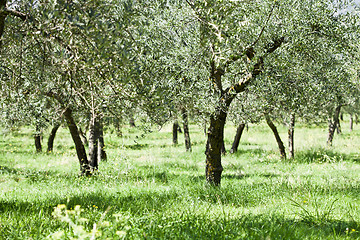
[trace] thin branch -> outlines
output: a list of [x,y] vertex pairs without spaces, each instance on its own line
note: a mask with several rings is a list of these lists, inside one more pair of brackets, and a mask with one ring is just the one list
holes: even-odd
[[257,44],[261,37],[270,19],[272,15],[276,5],[278,4],[275,2],[271,9],[269,14],[257,38],[253,43],[251,46],[252,47],[253,47]]

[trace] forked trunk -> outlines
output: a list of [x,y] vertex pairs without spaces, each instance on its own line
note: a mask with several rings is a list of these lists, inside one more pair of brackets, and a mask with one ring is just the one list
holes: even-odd
[[289,129],[288,130],[289,152],[290,158],[294,158],[294,135],[295,119],[295,115],[293,112],[290,117]]
[[217,186],[220,185],[221,180],[221,176],[223,169],[221,162],[221,149],[223,144],[224,132],[224,128],[226,120],[227,114],[225,110],[220,110],[213,114],[210,118],[210,125],[208,129],[208,135],[205,154],[206,154],[206,179],[209,184]]
[[90,167],[88,161],[86,153],[85,148],[81,139],[78,128],[74,120],[72,115],[72,111],[70,108],[66,108],[64,115],[66,122],[72,137],[75,147],[79,161],[80,165],[80,170],[82,175],[86,175],[87,176],[91,175]]
[[336,107],[333,117],[329,117],[329,127],[328,138],[327,142],[328,146],[332,146],[333,139],[334,135],[334,133],[339,123],[339,117],[341,109],[341,105],[340,105]]
[[34,135],[34,137],[36,152],[38,153],[42,152],[41,137],[41,131],[39,126],[37,124],[36,129],[36,131]]
[[107,161],[107,155],[105,150],[104,135],[103,124],[101,121],[99,124],[99,136],[98,153],[98,160],[101,161]]
[[90,121],[89,128],[89,160],[90,166],[92,171],[96,171],[98,168],[98,150],[99,130],[99,120],[95,117],[97,116],[92,116]]
[[58,128],[59,130],[60,124],[61,123],[56,123],[52,129],[50,134],[49,137],[47,145],[47,152],[50,153],[53,151],[54,141]]
[[174,121],[173,126],[172,132],[173,136],[173,145],[177,145],[178,143],[178,127],[179,129],[178,121]]
[[266,118],[266,122],[273,132],[279,149],[280,155],[282,159],[286,159],[286,157],[285,148],[283,143],[278,132],[276,127],[267,114],[265,117]]
[[183,126],[185,142],[186,151],[192,152],[191,145],[190,136],[189,132],[188,121],[188,115],[186,109],[182,108],[181,110],[183,122]]
[[245,125],[246,124],[242,123],[238,126],[236,133],[232,146],[231,151],[230,149],[230,153],[234,153],[237,152],[240,141],[243,131],[245,127]]

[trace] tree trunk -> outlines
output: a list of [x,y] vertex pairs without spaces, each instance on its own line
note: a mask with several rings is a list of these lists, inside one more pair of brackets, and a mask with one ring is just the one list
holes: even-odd
[[207,122],[205,119],[204,124],[204,134],[206,137],[207,133]]
[[253,47],[247,48],[245,53],[249,60],[253,62],[252,72],[244,76],[243,80],[225,89],[222,86],[222,77],[225,73],[225,70],[228,65],[243,57],[243,53],[240,55],[233,56],[229,58],[225,65],[225,68],[217,67],[216,68],[214,60],[210,61],[210,79],[211,83],[214,87],[214,90],[218,92],[220,97],[214,112],[210,117],[210,124],[208,130],[208,135],[205,154],[206,156],[206,179],[209,184],[217,186],[220,185],[223,168],[221,164],[221,150],[224,139],[224,128],[227,116],[227,112],[233,99],[235,98],[237,94],[243,92],[250,83],[262,72],[262,68],[264,64],[264,59],[267,55],[272,53],[281,46],[285,39],[284,36],[276,39],[264,49],[265,53],[254,60],[255,52]]
[[56,123],[52,129],[50,134],[49,137],[47,145],[47,152],[50,153],[53,151],[54,140],[58,129],[59,129],[60,125],[60,123]]
[[172,132],[173,134],[173,145],[177,145],[178,143],[178,127],[179,129],[178,121],[174,121],[173,126]]
[[286,159],[286,155],[284,145],[281,139],[276,127],[267,114],[265,117],[268,125],[271,129],[273,132],[278,145],[279,150],[281,158],[284,159]]
[[99,136],[98,153],[98,160],[101,161],[107,161],[107,155],[105,150],[104,135],[103,124],[101,121],[99,124]]
[[220,185],[221,176],[223,169],[221,162],[221,149],[223,144],[224,132],[224,128],[226,120],[227,114],[224,110],[220,110],[210,117],[210,125],[208,129],[208,135],[205,154],[206,154],[206,179],[209,184],[217,186]]
[[290,158],[294,159],[294,135],[295,119],[295,115],[293,112],[290,117],[290,122],[288,132],[288,138],[289,148],[289,152]]
[[78,128],[74,120],[72,115],[72,111],[70,108],[66,108],[64,115],[66,122],[70,132],[75,145],[76,150],[78,159],[80,164],[80,167],[81,175],[85,175],[87,176],[91,175],[90,166],[87,157],[86,153],[85,148],[81,139]]
[[[0,14],[0,51],[2,48],[2,37],[4,32],[5,26],[5,20],[7,15],[5,14]],[[4,0],[0,0],[0,10],[5,9],[6,7],[6,2],[8,1]]]
[[89,126],[89,163],[92,171],[94,171],[98,170],[98,154],[99,126],[99,120],[95,117],[97,116],[91,116],[91,118]]
[[341,128],[340,119],[339,120],[337,123],[336,128],[337,134],[341,134],[342,132]]
[[237,152],[240,141],[243,131],[245,127],[245,125],[246,124],[242,123],[238,126],[236,133],[232,146],[231,151],[230,149],[230,153],[234,153]]
[[224,139],[223,140],[223,141],[221,149],[221,153],[224,157],[225,156],[227,152],[226,153],[226,149]]
[[182,108],[181,110],[183,122],[183,126],[185,142],[186,151],[192,152],[190,137],[188,123],[188,116],[187,112],[185,108]]
[[88,146],[89,143],[86,136],[86,132],[85,134],[80,126],[79,128],[79,133],[83,143],[85,146]]
[[329,129],[328,138],[327,142],[328,146],[332,146],[332,143],[334,135],[335,130],[338,125],[339,121],[339,117],[341,109],[341,105],[340,105],[336,107],[335,112],[332,118],[330,116],[329,119]]
[[34,137],[36,152],[38,153],[42,152],[41,137],[41,131],[39,126],[37,124],[36,129],[36,131],[34,135]]
[[354,115],[350,114],[350,131],[353,131],[353,116]]
[[116,133],[118,137],[122,137],[123,133],[122,135],[121,124],[121,120],[119,118],[115,118],[114,122],[115,130],[116,128]]

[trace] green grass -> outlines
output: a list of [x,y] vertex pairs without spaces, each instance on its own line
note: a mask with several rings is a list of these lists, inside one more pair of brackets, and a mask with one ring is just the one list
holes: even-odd
[[[75,151],[67,129],[61,128],[55,140],[55,148],[52,154],[35,154],[31,131],[26,129],[6,135],[0,135],[0,239],[62,239],[81,238],[90,239],[96,228],[96,239],[305,239],[360,239],[360,154],[360,129],[350,132],[345,129],[343,134],[335,136],[333,148],[326,147],[327,126],[317,127],[298,126],[295,130],[296,156],[294,160],[281,160],[278,155],[276,141],[266,125],[249,125],[249,131],[244,133],[237,153],[223,156],[224,170],[220,189],[205,185],[205,138],[202,127],[190,125],[193,153],[186,153],[181,134],[178,146],[172,146],[171,125],[143,136],[139,129],[123,128],[123,138],[109,131],[105,137],[109,161],[100,163],[100,170],[94,177],[78,177],[79,166],[75,156]],[[229,150],[236,128],[230,124],[226,129],[226,145]],[[285,143],[287,129],[280,126],[279,131]]]

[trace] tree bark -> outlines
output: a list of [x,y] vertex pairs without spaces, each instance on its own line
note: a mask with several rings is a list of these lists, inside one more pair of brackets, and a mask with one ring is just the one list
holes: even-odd
[[99,122],[96,116],[92,116],[90,121],[89,128],[89,163],[92,171],[94,171],[98,170],[98,149],[99,129]]
[[86,132],[85,134],[81,127],[79,127],[79,133],[83,143],[85,146],[88,146],[89,143],[87,137],[86,136]]
[[274,134],[279,149],[280,155],[282,159],[286,159],[286,157],[285,148],[283,143],[278,132],[276,127],[267,114],[265,117],[265,118],[268,125],[270,127]]
[[192,152],[191,143],[189,131],[188,122],[188,116],[187,112],[185,108],[182,108],[181,110],[183,122],[183,126],[185,142],[186,151]]
[[226,153],[226,149],[224,139],[223,140],[221,149],[221,153],[223,156],[226,155],[227,151]]
[[50,153],[53,151],[54,141],[58,128],[59,130],[60,124],[61,123],[56,123],[52,129],[50,134],[49,137],[47,145],[47,152]]
[[292,159],[294,158],[294,135],[295,119],[295,115],[293,112],[290,117],[290,120],[288,132],[289,154]]
[[341,134],[342,132],[341,128],[340,119],[339,120],[336,125],[336,128],[337,134]]
[[35,146],[36,150],[37,153],[41,153],[42,152],[41,137],[41,131],[39,126],[37,124],[36,129],[36,131],[34,135]]
[[246,124],[242,123],[238,126],[236,133],[232,146],[231,151],[230,149],[230,153],[234,153],[237,152],[240,141],[243,131],[245,127],[245,125]]
[[[5,14],[0,14],[0,51],[2,48],[2,39],[1,39],[3,35],[5,27],[5,20],[7,15]],[[5,9],[6,7],[6,2],[8,1],[4,0],[0,0],[0,10]]]
[[353,116],[354,115],[350,114],[350,131],[353,131]]
[[102,120],[99,124],[99,136],[98,153],[98,160],[101,161],[107,161],[107,155],[105,150],[104,135],[103,125]]
[[328,120],[329,126],[328,137],[327,144],[328,146],[332,146],[333,139],[335,130],[338,125],[339,121],[339,117],[341,109],[341,105],[340,105],[336,107],[333,117],[329,117],[329,122]]
[[87,176],[91,175],[90,166],[87,157],[86,153],[85,148],[81,139],[78,128],[73,118],[72,113],[72,111],[69,107],[65,109],[64,114],[65,119],[70,132],[75,145],[76,150],[80,165],[80,169],[81,175],[85,175]]
[[227,115],[226,111],[220,110],[215,114],[210,117],[210,124],[208,130],[208,137],[207,141],[205,155],[206,153],[206,179],[209,184],[217,186],[220,185],[221,180],[221,176],[223,169],[221,162],[221,149],[223,144],[224,132],[224,128],[226,120]]
[[178,143],[178,127],[179,129],[178,121],[174,121],[173,126],[172,132],[173,138],[173,145],[177,145]]

